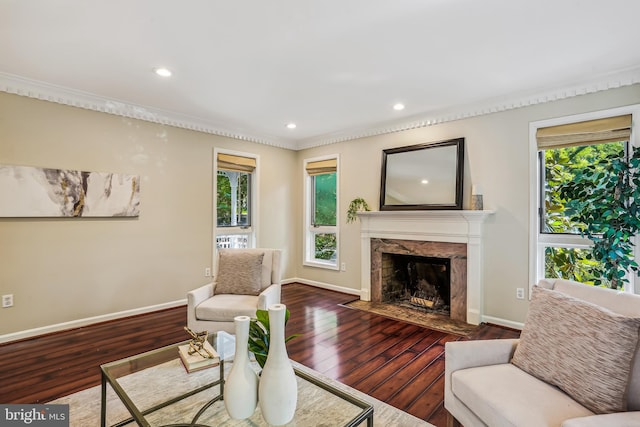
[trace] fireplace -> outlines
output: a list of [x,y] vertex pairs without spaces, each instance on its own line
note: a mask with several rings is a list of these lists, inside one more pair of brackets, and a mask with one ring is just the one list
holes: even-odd
[[[442,260],[448,264],[449,286],[449,312],[452,319],[464,321],[471,324],[479,324],[482,320],[482,224],[493,211],[395,211],[363,212],[358,214],[361,224],[361,287],[360,298],[365,301],[382,302],[383,294],[383,264],[387,263],[385,254],[406,255]],[[414,298],[414,302],[430,304]]]
[[[442,311],[455,320],[466,321],[467,301],[467,245],[463,243],[440,242],[371,238],[370,245],[371,302],[387,302],[384,295],[385,277],[397,273],[396,278],[402,278],[402,273],[389,271],[390,261],[397,257],[396,266],[402,267],[403,262],[409,262],[413,259],[413,267],[418,264],[424,273],[429,268],[425,266],[430,262],[446,266],[447,290],[439,297],[448,299],[448,309]],[[427,309],[428,303],[420,299],[427,300],[438,296],[434,295],[427,295],[427,297],[423,294],[414,296],[414,305],[424,302],[423,311],[432,311]],[[428,291],[429,287],[423,284],[419,290],[423,292]],[[408,304],[398,304],[412,307],[410,300]],[[401,286],[396,283],[396,287]]]
[[399,306],[427,312],[442,314],[448,316],[450,315],[450,260],[445,258],[437,258],[398,254],[388,254],[382,253],[382,280],[381,301]]

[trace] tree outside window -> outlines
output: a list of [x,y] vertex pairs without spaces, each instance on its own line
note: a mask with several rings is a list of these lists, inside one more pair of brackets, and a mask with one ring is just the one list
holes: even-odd
[[[576,179],[576,175],[590,165],[595,165],[597,173],[607,171],[607,159],[624,158],[626,150],[627,141],[619,141],[610,143],[577,146],[545,150],[540,154],[543,161],[544,191],[542,203],[542,217],[540,223],[542,234],[553,235],[580,235],[580,231],[585,228],[586,224],[577,222],[571,219],[572,204],[578,201],[564,198],[561,190],[566,185]],[[602,263],[593,258],[591,249],[587,247],[575,247],[560,241],[558,245],[549,245],[545,247],[544,254],[545,277],[569,279],[589,284],[593,284],[602,279]],[[603,284],[608,285],[605,279]]]
[[[336,192],[336,182],[337,172],[317,175],[312,177],[313,195],[312,206],[313,204],[313,216],[312,223],[314,227],[336,227],[336,209],[337,205]],[[323,260],[335,260],[337,249],[337,241],[335,233],[316,233],[314,237],[315,247],[315,258]]]
[[537,280],[543,277],[568,279],[599,286],[605,286],[621,289],[629,284],[629,290],[633,292],[633,284],[629,280],[628,272],[638,270],[633,251],[633,242],[640,229],[640,220],[637,215],[639,198],[636,188],[640,181],[637,173],[640,152],[630,155],[632,116],[628,109],[617,109],[618,115],[601,115],[593,120],[594,114],[588,114],[589,120],[573,121],[536,128],[536,142],[539,165],[538,217],[536,235],[536,270]]
[[338,165],[337,157],[305,161],[305,195],[306,201],[305,214],[306,232],[305,236],[304,261],[306,265],[324,268],[337,269],[338,261]]

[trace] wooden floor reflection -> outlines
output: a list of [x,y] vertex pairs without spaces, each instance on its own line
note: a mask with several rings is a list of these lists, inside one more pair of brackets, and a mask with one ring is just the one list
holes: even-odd
[[[448,341],[466,339],[461,336],[428,329],[417,325],[346,307],[341,305],[358,297],[299,284],[290,284],[283,287],[283,301],[291,310],[291,315],[287,328],[287,334],[298,333],[302,335],[287,344],[290,358],[339,381],[435,425],[443,427],[446,423],[446,411],[443,406],[444,392],[444,344]],[[485,338],[517,337],[517,331],[511,331],[484,325],[477,331]]]

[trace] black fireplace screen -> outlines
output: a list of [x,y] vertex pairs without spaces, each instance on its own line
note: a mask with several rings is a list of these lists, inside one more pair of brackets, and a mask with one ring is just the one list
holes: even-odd
[[444,313],[449,313],[450,309],[451,290],[450,281],[450,259],[398,254],[383,254],[382,291],[382,302],[407,306],[427,311],[432,311]]

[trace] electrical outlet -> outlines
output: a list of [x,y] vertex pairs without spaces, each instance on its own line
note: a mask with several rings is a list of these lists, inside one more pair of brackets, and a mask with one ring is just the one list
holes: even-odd
[[205,277],[211,277],[211,268],[205,268],[205,274],[204,272]]
[[517,288],[516,291],[516,298],[519,299],[524,299],[524,288]]
[[346,271],[346,264],[347,263],[343,262],[341,264],[341,271]]
[[2,295],[2,307],[5,308],[12,307],[14,303],[13,298],[13,294],[9,294],[5,295]]

